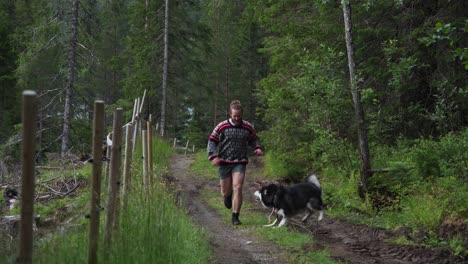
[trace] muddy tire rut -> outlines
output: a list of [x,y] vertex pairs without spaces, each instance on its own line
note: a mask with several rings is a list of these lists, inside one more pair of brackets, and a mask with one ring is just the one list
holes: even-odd
[[[456,256],[448,249],[430,249],[417,246],[406,246],[390,244],[384,241],[398,235],[387,230],[349,223],[343,220],[330,218],[325,213],[325,218],[319,223],[311,218],[305,227],[295,218],[289,228],[308,233],[313,236],[315,243],[311,245],[306,245],[304,249],[309,250],[326,249],[337,262],[356,264],[367,263],[376,264],[384,263],[395,264],[418,263],[468,263],[467,257]],[[246,234],[247,230],[233,227],[224,223],[218,213],[202,199],[200,193],[201,189],[219,190],[219,183],[215,181],[207,181],[191,176],[190,167],[193,157],[185,155],[177,155],[172,158],[170,169],[171,169],[170,181],[174,183],[177,197],[187,209],[194,222],[206,230],[212,250],[212,256],[211,263],[233,264],[248,263],[288,263],[287,250],[278,247],[270,243],[266,243]],[[268,214],[267,210],[254,201],[253,193],[263,180],[249,178],[252,171],[256,169],[255,163],[248,166],[247,177],[244,186],[244,199],[258,206],[257,210]]]

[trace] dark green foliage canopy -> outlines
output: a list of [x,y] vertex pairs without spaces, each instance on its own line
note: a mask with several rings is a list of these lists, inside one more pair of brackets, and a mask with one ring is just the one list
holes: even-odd
[[[244,118],[254,123],[269,151],[273,152],[298,172],[332,162],[345,169],[355,169],[356,137],[356,124],[349,87],[343,20],[340,1],[321,1],[289,0],[285,1],[201,0],[180,1],[172,0],[170,7],[168,101],[168,136],[190,141],[200,148],[205,147],[207,137],[216,123],[226,118],[229,101],[239,99],[245,108]],[[468,52],[467,1],[369,1],[352,1],[354,42],[357,74],[368,128],[371,149],[379,145],[395,146],[400,139],[437,138],[464,130],[467,124]],[[82,126],[90,126],[91,106],[94,99],[105,99],[109,114],[115,106],[123,106],[129,119],[134,100],[147,90],[147,99],[143,109],[144,118],[152,114],[154,120],[159,120],[161,101],[164,2],[160,1],[127,0],[98,1],[82,0],[80,6],[76,75],[73,103],[72,142],[77,152],[89,148],[88,132]],[[0,146],[4,146],[9,139],[19,134],[14,126],[20,123],[19,109],[21,89],[33,89],[38,91],[40,102],[38,122],[40,147],[46,151],[57,151],[63,112],[63,90],[65,84],[70,1],[16,1],[0,0],[0,112]]]

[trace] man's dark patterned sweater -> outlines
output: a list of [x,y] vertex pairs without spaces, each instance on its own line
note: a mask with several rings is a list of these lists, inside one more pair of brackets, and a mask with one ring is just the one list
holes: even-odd
[[207,148],[209,161],[217,157],[221,158],[221,164],[229,164],[248,163],[247,152],[248,154],[248,147],[254,149],[262,148],[257,137],[254,127],[248,122],[243,120],[239,125],[235,125],[230,118],[218,124],[210,135]]

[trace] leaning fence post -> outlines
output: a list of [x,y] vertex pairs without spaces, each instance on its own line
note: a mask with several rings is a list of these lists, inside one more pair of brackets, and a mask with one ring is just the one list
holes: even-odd
[[121,177],[120,167],[121,163],[122,134],[122,124],[123,108],[117,108],[114,112],[113,130],[112,137],[112,148],[110,172],[109,187],[109,194],[107,206],[107,214],[106,219],[105,232],[104,236],[106,247],[106,259],[108,256],[108,251],[110,248],[112,233],[118,225],[118,214],[119,196],[118,196]]
[[186,145],[185,150],[185,154],[187,154],[189,142],[189,141],[188,139]]
[[32,263],[33,237],[33,225],[34,203],[35,175],[35,139],[36,121],[35,123],[36,113],[35,105],[36,97],[36,92],[28,90],[23,92],[23,113],[22,118],[23,122],[22,157],[22,168],[21,215],[20,234],[19,263]]
[[100,100],[96,100],[94,103],[93,133],[92,143],[93,145],[93,154],[92,173],[91,184],[92,188],[91,192],[90,209],[90,218],[88,238],[88,264],[93,264],[97,263],[97,257],[99,234],[99,219],[101,187],[102,161],[102,143],[104,127],[104,101]]
[[135,151],[137,143],[137,141],[140,125],[140,119],[139,112],[140,98],[137,98],[135,102],[135,104],[133,116],[134,129],[133,140],[133,151]]
[[146,90],[145,88],[143,95],[140,105],[140,107],[138,113],[141,114],[144,104],[146,94]]
[[123,173],[123,185],[122,194],[123,208],[126,208],[127,200],[127,195],[130,190],[131,186],[131,170],[132,158],[132,154],[133,142],[132,144],[133,123],[129,123],[126,127],[125,149],[125,157]]

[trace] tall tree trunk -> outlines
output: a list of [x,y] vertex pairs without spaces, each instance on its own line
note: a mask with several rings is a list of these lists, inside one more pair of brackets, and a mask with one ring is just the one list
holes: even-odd
[[361,103],[360,90],[358,86],[358,81],[355,72],[354,49],[352,35],[352,29],[351,8],[348,0],[343,0],[342,3],[345,28],[346,48],[347,46],[348,62],[352,97],[354,104],[356,118],[358,122],[358,135],[360,154],[360,170],[361,180],[358,187],[360,196],[364,198],[368,190],[367,189],[367,184],[368,180],[371,175],[371,168],[367,134],[367,129],[365,119],[365,115]]
[[168,51],[169,17],[169,0],[165,0],[165,12],[164,35],[164,51],[163,74],[162,94],[161,113],[161,128],[160,132],[162,137],[164,137],[165,133],[166,125],[165,127],[166,121],[166,112],[167,90],[168,67]]
[[72,5],[71,30],[71,35],[69,44],[68,57],[68,65],[67,78],[65,90],[64,122],[63,126],[62,139],[61,154],[63,157],[68,150],[70,142],[71,119],[72,115],[71,111],[72,103],[72,96],[74,80],[74,72],[76,57],[76,52],[77,34],[78,26],[79,0],[73,0]]

